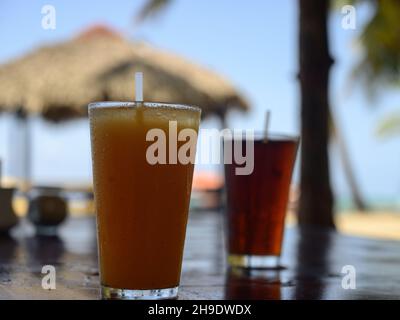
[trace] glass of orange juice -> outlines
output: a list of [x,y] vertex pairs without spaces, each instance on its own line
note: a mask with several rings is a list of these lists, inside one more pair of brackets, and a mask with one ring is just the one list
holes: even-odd
[[[201,111],[197,107],[159,103],[135,102],[98,102],[89,105],[94,191],[97,221],[100,271],[102,297],[110,299],[165,299],[177,297],[191,190],[196,143]],[[191,151],[189,162],[187,157],[182,160],[180,156],[186,156]]]

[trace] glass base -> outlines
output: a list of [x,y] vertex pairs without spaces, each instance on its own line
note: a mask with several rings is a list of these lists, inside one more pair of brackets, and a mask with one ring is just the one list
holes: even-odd
[[137,290],[113,288],[101,285],[101,294],[103,299],[129,300],[157,300],[172,299],[176,299],[178,295],[178,287],[159,289]]
[[233,267],[245,268],[264,269],[280,269],[281,267],[279,263],[280,256],[266,255],[243,255],[229,254],[228,257],[228,264]]
[[54,225],[49,226],[41,225],[37,225],[36,228],[35,233],[36,231],[36,235],[41,236],[46,236],[50,237],[53,236],[57,236],[58,232],[58,226],[52,226]]

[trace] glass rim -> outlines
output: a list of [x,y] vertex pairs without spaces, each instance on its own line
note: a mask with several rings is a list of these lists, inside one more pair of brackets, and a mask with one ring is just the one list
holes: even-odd
[[[299,142],[301,139],[299,134],[290,134],[278,132],[268,132],[260,130],[253,130],[253,139],[255,140],[259,140],[267,138],[267,140],[276,141],[283,141],[281,140]],[[241,130],[241,134],[235,133],[235,129],[233,129],[232,132],[232,136],[224,136],[223,139],[232,140],[240,140],[238,139],[246,140],[251,139],[251,137],[247,137],[245,134],[247,130],[245,129]],[[243,135],[245,139],[241,139],[243,138]]]
[[201,108],[197,106],[193,105],[180,104],[176,103],[154,102],[150,102],[146,101],[142,102],[134,101],[100,101],[96,102],[88,103],[88,109],[103,108],[108,108],[131,107],[136,107],[139,103],[147,107],[151,107],[155,108],[157,107],[161,107],[180,110],[188,110],[197,112],[201,112]]

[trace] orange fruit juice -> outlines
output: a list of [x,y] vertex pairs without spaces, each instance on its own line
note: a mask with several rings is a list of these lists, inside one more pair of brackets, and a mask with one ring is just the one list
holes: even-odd
[[[89,107],[92,150],[94,189],[97,217],[100,272],[102,285],[107,287],[140,290],[170,288],[175,287],[179,284],[194,164],[180,164],[150,164],[146,156],[147,148],[155,142],[145,140],[149,130],[156,128],[160,129],[166,133],[167,161],[169,156],[168,149],[169,125],[170,121],[176,121],[178,134],[182,129],[193,129],[197,133],[200,120],[200,112],[199,108],[147,103],[138,107],[136,103],[106,103],[102,106]],[[181,146],[184,142],[177,142],[177,148]]]

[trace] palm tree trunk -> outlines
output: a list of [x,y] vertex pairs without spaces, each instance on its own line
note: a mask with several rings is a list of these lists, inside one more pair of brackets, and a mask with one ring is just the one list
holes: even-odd
[[367,210],[367,206],[361,194],[361,192],[356,179],[347,148],[345,139],[343,136],[342,131],[339,129],[331,110],[330,115],[330,122],[332,133],[332,135],[336,142],[341,160],[344,169],[345,177],[349,185],[350,190],[352,198],[354,204],[358,210],[363,211]]
[[300,17],[299,44],[300,70],[299,74],[301,91],[301,133],[302,137],[301,152],[301,178],[300,182],[301,192],[299,206],[299,225],[317,225],[334,228],[333,209],[333,197],[330,183],[328,150],[329,138],[329,107],[328,96],[329,72],[333,61],[329,53],[327,27],[329,0],[299,0]]

